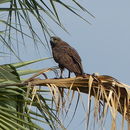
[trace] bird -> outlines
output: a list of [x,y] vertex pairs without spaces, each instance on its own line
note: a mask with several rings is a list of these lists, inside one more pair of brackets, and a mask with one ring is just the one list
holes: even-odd
[[85,73],[84,73],[81,61],[81,59],[77,51],[66,42],[61,39],[61,38],[55,36],[51,36],[53,37],[50,37],[50,43],[52,50],[52,54],[55,61],[56,62],[59,64],[59,67],[61,71],[60,78],[62,78],[62,75],[63,71],[65,68],[68,69],[69,72],[68,77],[69,79],[70,77],[70,73],[73,72],[76,76],[76,77],[80,76],[84,77],[85,75]]

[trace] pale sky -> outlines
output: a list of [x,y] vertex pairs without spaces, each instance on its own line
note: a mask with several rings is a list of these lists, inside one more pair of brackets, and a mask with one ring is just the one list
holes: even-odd
[[[72,36],[68,36],[67,34],[62,33],[57,28],[57,35],[61,37],[66,41],[76,48],[76,49],[79,53],[82,59],[85,72],[90,73],[99,72],[100,74],[104,74],[112,76],[116,78],[120,81],[124,83],[130,84],[130,50],[129,52],[130,44],[130,13],[129,15],[130,9],[130,1],[128,0],[123,1],[121,0],[111,0],[107,1],[101,0],[96,1],[92,0],[87,0],[89,1],[84,0],[85,4],[84,5],[96,18],[94,19],[89,16],[87,18],[87,16],[83,14],[86,18],[88,20],[93,24],[91,25],[87,24],[78,18],[69,14],[72,14],[67,12],[66,14],[64,10],[59,9],[61,14],[61,18],[63,22],[66,26],[71,35]],[[69,130],[74,130],[77,128],[81,130],[83,130],[84,126],[84,124],[79,125],[82,120],[85,113],[84,112],[82,108],[81,110],[81,104],[80,104],[76,115],[71,125],[68,129]],[[107,122],[105,126],[105,130],[109,130],[111,125],[110,122],[110,117],[108,116]],[[122,122],[117,122],[118,129],[120,129],[121,123]],[[87,98],[85,98],[85,94],[83,97],[86,101],[87,103]]]

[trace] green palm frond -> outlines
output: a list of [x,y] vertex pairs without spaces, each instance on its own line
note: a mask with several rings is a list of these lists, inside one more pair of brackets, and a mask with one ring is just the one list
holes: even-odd
[[47,58],[44,58],[35,60],[22,62],[11,64],[12,65],[16,68],[18,68],[26,66],[30,64],[31,64],[42,61],[47,60],[53,58],[51,57]]
[[0,3],[1,4],[6,3],[12,1],[10,0],[1,0]]
[[[37,41],[43,44],[46,49],[48,49],[47,47],[49,46],[47,41],[47,37],[52,35],[53,33],[54,35],[54,30],[51,30],[50,25],[48,21],[48,19],[52,20],[52,21],[65,31],[67,32],[60,19],[59,14],[57,10],[57,4],[65,8],[71,12],[85,21],[89,23],[91,23],[88,21],[79,14],[75,9],[71,7],[71,3],[74,3],[81,11],[86,12],[91,16],[94,17],[93,15],[78,2],[75,0],[70,0],[70,4],[68,4],[59,0],[49,0],[48,2],[44,0],[36,1],[38,0],[29,0],[31,1],[24,0],[26,1],[20,0],[2,0],[0,4],[1,4],[4,2],[8,3],[8,6],[0,8],[0,12],[1,11],[8,13],[8,15],[7,19],[3,18],[1,19],[4,23],[6,25],[4,29],[5,30],[4,37],[1,33],[1,40],[6,46],[6,47],[14,53],[14,51],[11,46],[12,43],[14,45],[13,39],[11,37],[16,37],[16,41],[18,41],[19,37],[21,37],[23,41],[24,45],[26,45],[25,40],[26,37],[33,39],[34,43],[37,43]],[[40,27],[46,42],[47,42],[47,44],[42,41],[44,40],[40,38],[36,30],[35,29],[34,24],[32,18],[36,21],[39,26]],[[24,31],[25,28],[29,28],[27,29],[31,31],[26,34]],[[2,38],[6,39],[5,40],[4,43]],[[36,46],[38,45],[36,44],[35,44]],[[6,44],[9,43],[11,44]]]
[[17,74],[16,70],[12,65],[8,64],[9,65],[1,65],[0,68],[0,79],[1,83],[3,81],[8,81],[11,80],[9,81],[19,82],[20,80],[18,73]]
[[[8,129],[34,129],[44,129],[43,126],[47,125],[52,129],[56,130],[55,129],[59,128],[64,129],[64,126],[63,126],[55,113],[55,110],[50,106],[52,100],[46,97],[44,97],[44,93],[51,93],[47,90],[36,86],[32,87],[31,88],[30,84],[26,85],[18,86],[15,84],[22,84],[21,80],[20,75],[26,75],[37,72],[42,71],[40,70],[29,70],[31,71],[25,70],[17,71],[16,68],[18,68],[31,64],[45,60],[50,59],[48,58],[42,58],[44,59],[40,59],[31,61],[10,64],[0,65],[0,92],[0,127]],[[4,85],[5,84],[10,84],[10,86]],[[39,123],[37,124],[38,121]]]

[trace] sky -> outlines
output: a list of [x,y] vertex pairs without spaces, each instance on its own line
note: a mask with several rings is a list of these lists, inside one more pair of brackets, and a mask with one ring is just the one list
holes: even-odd
[[[97,1],[89,0],[90,1],[83,0],[82,3],[84,3],[84,7],[86,7],[95,17],[96,18],[92,18],[90,15],[83,13],[79,13],[84,17],[90,22],[91,22],[91,26],[82,20],[65,9],[64,9],[59,5],[57,5],[61,21],[66,28],[70,34],[71,35],[69,35],[62,30],[56,25],[55,24],[50,22],[50,26],[54,31],[56,35],[60,37],[65,41],[67,42],[77,50],[81,57],[85,72],[88,73],[92,73],[97,72],[101,74],[111,75],[112,76],[118,79],[118,80],[128,84],[130,83],[129,78],[130,77],[129,68],[130,64],[129,51],[130,43],[129,45],[130,39],[130,28],[129,30],[130,22],[129,14],[130,10],[129,6],[129,0],[125,0],[125,2],[121,0],[116,1],[118,0],[112,1],[113,0],[105,1],[101,0]],[[39,56],[39,55],[35,50],[35,49],[30,41],[26,41],[28,44],[26,51],[27,55],[26,54],[26,59],[30,59],[31,58],[33,59]],[[45,48],[39,47],[40,57],[49,56],[51,56],[51,53],[47,52],[43,53],[41,52],[46,50],[43,49]],[[39,35],[42,39],[43,35],[39,33]],[[25,57],[23,54],[23,52],[21,52],[24,60]],[[52,59],[51,63],[52,63],[56,65]],[[39,30],[38,26],[35,30]],[[30,51],[28,53],[28,47]],[[49,37],[48,40],[49,42]],[[50,66],[50,61],[49,64]]]
[[[87,1],[86,4],[87,9],[96,17],[95,19],[88,17],[87,16],[88,20],[93,24],[89,25],[82,21],[77,18],[77,19],[73,16],[69,17],[69,14],[64,16],[62,14],[62,19],[64,19],[65,24],[69,30],[71,36],[67,36],[63,35],[63,37],[59,31],[59,35],[77,49],[82,59],[85,71],[91,73],[95,72],[99,72],[101,74],[107,74],[112,76],[115,77],[121,81],[129,84],[129,80],[130,74],[128,70],[129,70],[130,62],[129,54],[130,38],[130,31],[129,27],[130,23],[129,13],[130,9],[128,5],[129,5],[130,2],[128,0],[124,1],[119,0],[111,1],[113,0],[105,1],[101,0],[97,1],[98,2],[91,0],[93,1]],[[62,13],[63,14],[64,10]]]
[[[114,77],[123,83],[130,84],[130,79],[129,81],[130,73],[130,50],[129,52],[130,44],[130,13],[129,15],[130,9],[130,1],[128,0],[122,1],[124,0],[107,0],[109,1],[100,0],[96,1],[92,0],[82,0],[81,2],[96,18],[92,18],[90,15],[83,13],[80,14],[87,19],[92,24],[90,25],[74,15],[65,9],[61,8],[61,6],[57,5],[59,11],[59,15],[62,22],[65,27],[69,31],[70,35],[69,35],[62,30],[57,27],[54,23],[51,23],[51,26],[54,30],[57,36],[61,37],[65,41],[67,42],[77,50],[80,55],[82,59],[83,66],[86,73],[91,73],[91,74],[96,72]],[[27,49],[20,53],[23,60],[35,59],[39,57],[47,57],[52,55],[47,52],[42,54],[42,49],[44,53],[44,48],[39,47],[40,54],[37,53],[31,43],[28,43],[31,41],[27,41],[28,44]],[[85,124],[81,123],[84,118],[84,113],[83,109],[79,106],[75,117],[71,125],[67,130],[73,130],[77,128],[83,130]],[[55,62],[52,60],[47,63],[43,64],[43,67],[54,66]],[[86,95],[83,95],[83,99],[87,101]],[[109,126],[104,129],[109,130]],[[110,116],[108,120],[110,122]],[[39,67],[42,66],[40,63]],[[40,33],[38,34],[42,37]]]
[[[101,0],[96,1],[92,0],[87,0],[89,1],[84,0],[82,3],[95,17],[95,19],[91,17],[88,15],[82,14],[86,19],[92,23],[92,25],[90,25],[86,23],[78,18],[72,15],[68,11],[66,12],[60,8],[59,7],[60,12],[60,16],[63,23],[68,30],[71,35],[70,36],[67,34],[63,33],[57,29],[56,34],[71,45],[76,48],[76,49],[79,53],[81,57],[85,72],[90,73],[98,72],[98,73],[102,74],[109,75],[116,78],[120,81],[127,84],[130,84],[130,70],[130,50],[129,52],[130,44],[130,19],[129,15],[130,9],[130,1],[128,0],[123,1],[121,0],[111,0],[107,1]],[[77,111],[77,114],[74,119],[71,125],[68,129],[69,130],[79,129],[82,130],[84,129],[84,123],[79,124],[81,120],[81,123],[85,113],[84,112],[80,104],[79,103],[79,107]],[[110,128],[110,123],[111,119],[109,115],[105,126],[105,130],[109,130]],[[121,123],[122,122],[117,122],[117,128],[120,129]],[[84,102],[88,100],[87,99],[85,95],[83,95]],[[126,125],[124,129],[127,129]],[[120,118],[119,115],[118,118]],[[102,128],[97,128],[100,129]]]

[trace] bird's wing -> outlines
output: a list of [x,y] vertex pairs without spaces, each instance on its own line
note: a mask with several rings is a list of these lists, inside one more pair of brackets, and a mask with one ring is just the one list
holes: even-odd
[[67,51],[69,55],[73,58],[74,58],[74,60],[80,64],[81,63],[81,59],[78,53],[74,48],[70,47],[69,47]]
[[70,47],[69,46],[67,53],[68,51],[68,53],[79,66],[82,72],[83,72],[83,67],[82,66],[81,59],[78,53],[74,48]]
[[53,51],[53,55],[56,62],[60,64],[58,65],[60,65],[66,68],[72,72],[78,73],[80,73],[78,74],[83,73],[83,71],[80,57],[76,51],[77,50],[75,50],[69,46],[68,45],[66,46],[62,46],[61,48],[61,46],[57,48],[56,47]]

